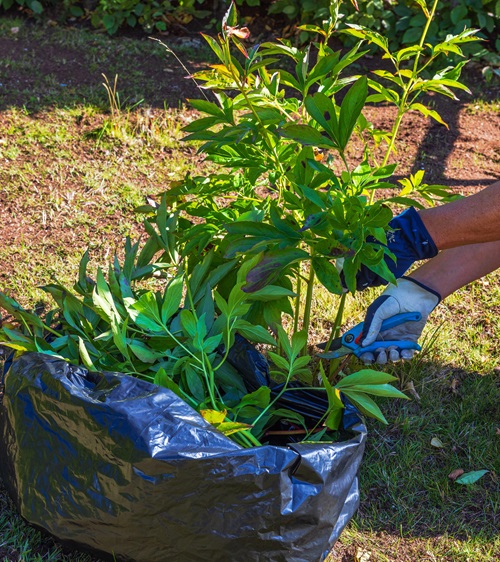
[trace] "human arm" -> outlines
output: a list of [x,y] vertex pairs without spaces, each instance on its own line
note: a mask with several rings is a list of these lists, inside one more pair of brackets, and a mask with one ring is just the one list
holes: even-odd
[[419,211],[419,215],[439,251],[466,245],[492,242],[500,240],[500,180],[488,187],[470,196],[436,207]]
[[[386,256],[385,261],[391,271],[397,278],[402,277],[414,261],[436,257],[439,250],[446,250],[467,245],[476,245],[500,240],[500,180],[487,188],[471,196],[443,205],[419,211],[412,209],[406,211],[392,220],[390,224],[395,233],[389,233],[387,247],[396,257],[396,263]],[[369,286],[384,285],[388,282],[364,265],[357,276],[357,289],[362,290]],[[451,254],[445,261],[451,260],[454,267],[461,262]],[[471,257],[475,261],[475,254],[477,250],[472,250]],[[476,275],[474,279],[482,275]]]
[[[429,315],[441,300],[468,283],[481,277],[500,267],[500,241],[496,241],[445,250],[416,270],[408,277],[402,279],[397,285],[390,285],[368,308],[364,326],[362,345],[367,346],[378,340],[405,340],[417,342],[421,334]],[[418,322],[409,322],[384,332],[379,332],[381,324],[384,320],[402,312],[421,312],[422,320]],[[391,361],[412,358],[413,350],[399,350],[394,348],[387,354],[383,350],[377,356],[367,353],[360,358],[366,362],[376,361],[382,364]]]
[[443,299],[467,284],[484,276],[500,267],[500,240],[497,241],[466,245],[445,250],[413,272],[409,277],[414,279],[438,292]]

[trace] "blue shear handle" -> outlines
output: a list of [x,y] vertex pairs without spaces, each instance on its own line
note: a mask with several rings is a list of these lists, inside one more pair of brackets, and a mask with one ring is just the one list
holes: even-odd
[[372,353],[378,350],[387,348],[392,347],[396,348],[400,350],[405,349],[413,349],[417,351],[421,351],[421,346],[417,343],[412,341],[400,340],[392,341],[388,340],[384,341],[379,340],[366,347],[358,347],[354,354],[358,357],[366,353]]
[[421,313],[417,312],[410,312],[406,313],[401,313],[394,316],[383,321],[381,327],[380,331],[384,331],[390,329],[407,322],[412,321],[421,321],[422,317]]
[[[415,342],[411,341],[401,340],[392,341],[388,340],[377,340],[370,345],[362,348],[360,347],[356,350],[355,354],[359,356],[365,353],[377,351],[377,349],[384,348],[395,347],[399,349],[413,349],[419,351],[421,350],[421,346]],[[404,323],[411,321],[421,321],[422,315],[418,312],[412,312],[408,313],[402,313],[394,316],[383,321],[381,327],[380,332],[391,329]]]

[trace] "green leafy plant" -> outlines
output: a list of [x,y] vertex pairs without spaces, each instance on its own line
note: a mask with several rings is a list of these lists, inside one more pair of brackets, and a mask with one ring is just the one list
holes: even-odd
[[[403,188],[398,196],[391,193],[396,186],[388,181],[397,167],[391,160],[401,122],[408,111],[416,110],[443,123],[440,115],[417,100],[427,90],[454,97],[453,89],[466,89],[458,80],[463,63],[443,70],[431,78],[425,78],[424,71],[439,55],[451,51],[460,54],[460,44],[475,40],[473,31],[466,31],[434,47],[425,46],[426,33],[434,15],[437,2],[429,9],[422,1],[421,6],[428,23],[417,45],[392,53],[382,35],[351,24],[348,34],[381,47],[396,67],[394,75],[386,71],[374,72],[380,81],[362,76],[343,76],[344,71],[364,54],[361,41],[344,55],[329,48],[328,40],[338,24],[339,3],[330,3],[329,17],[321,27],[307,26],[324,40],[301,49],[284,40],[247,49],[248,29],[238,27],[238,18],[234,2],[226,14],[219,37],[204,36],[219,60],[212,67],[193,76],[215,95],[215,100],[190,100],[193,107],[206,115],[186,126],[187,140],[200,142],[200,152],[222,168],[209,176],[190,177],[174,183],[165,196],[193,222],[187,234],[189,250],[201,253],[215,246],[226,260],[238,260],[238,267],[247,269],[243,291],[250,295],[271,286],[289,292],[268,303],[252,302],[246,318],[275,333],[282,356],[273,352],[271,360],[282,372],[282,378],[288,382],[296,367],[302,376],[308,362],[307,343],[315,282],[341,297],[332,335],[339,335],[346,287],[354,294],[358,269],[366,266],[390,281],[394,279],[383,258],[389,253],[384,243],[392,213],[388,203],[421,206],[420,197],[430,203],[449,197],[444,187],[424,184],[421,172],[401,181]],[[391,131],[375,130],[362,114],[366,102],[391,102],[399,108]],[[352,164],[347,156],[353,137],[364,142],[360,158]],[[302,342],[299,357],[292,354],[282,326],[289,324],[293,341]],[[369,410],[355,392],[349,397],[360,409]],[[334,380],[339,367],[332,363],[327,379]],[[332,391],[328,394],[332,411],[339,406]],[[234,284],[234,274],[220,283]],[[242,59],[231,52],[234,46]],[[390,196],[382,196],[390,188]]]
[[[390,162],[401,122],[408,111],[416,110],[443,123],[437,112],[416,101],[426,91],[453,96],[452,88],[467,89],[457,80],[464,63],[445,69],[430,79],[423,78],[423,71],[439,54],[452,51],[460,53],[459,44],[474,40],[473,31],[466,31],[433,48],[430,57],[423,59],[425,32],[419,44],[392,54],[381,35],[353,24],[347,33],[380,46],[395,65],[397,72],[375,71],[378,80],[357,75],[344,77],[342,73],[364,54],[361,41],[345,55],[332,50],[327,43],[337,24],[338,3],[331,3],[330,18],[320,27],[308,26],[325,40],[303,48],[294,47],[286,40],[261,45],[247,51],[243,43],[248,34],[247,28],[238,28],[234,3],[224,18],[222,34],[217,38],[205,37],[219,60],[210,70],[196,73],[194,77],[214,92],[218,104],[205,100],[191,100],[193,107],[207,114],[186,127],[187,140],[202,142],[200,150],[209,159],[234,171],[232,175],[214,173],[210,177],[187,178],[167,192],[187,214],[205,218],[207,227],[199,226],[200,232],[216,229],[227,257],[246,256],[258,261],[248,274],[245,291],[252,292],[271,282],[295,286],[297,294],[293,315],[297,326],[297,318],[302,315],[304,331],[308,332],[312,291],[316,278],[332,293],[343,294],[343,286],[335,261],[342,257],[344,281],[349,291],[354,292],[357,272],[361,266],[369,267],[389,280],[394,280],[384,260],[387,224],[393,216],[387,203],[422,205],[411,196],[422,196],[431,202],[437,197],[447,197],[444,188],[423,184],[421,176],[406,181],[402,195],[383,198],[379,192],[396,187],[386,180],[393,175],[396,165]],[[365,103],[380,101],[394,103],[399,109],[391,131],[376,131],[361,113]],[[214,213],[200,202],[217,197],[231,197],[232,192],[238,192],[238,207],[232,207],[230,213]],[[365,144],[360,157],[353,165],[348,162],[348,150],[353,137],[360,137]],[[262,325],[281,325],[281,310],[277,310],[274,319],[261,317]],[[304,310],[300,313],[301,285],[304,280],[307,287]],[[245,56],[241,63],[231,52],[232,44]],[[430,25],[436,5],[432,10],[423,9]],[[309,265],[306,279],[300,264]],[[335,99],[347,89],[341,102]],[[285,87],[296,94],[285,95]],[[376,152],[371,146],[386,147]],[[282,68],[293,66],[294,73]]]
[[[385,262],[387,225],[392,217],[389,202],[420,205],[414,194],[430,201],[448,195],[443,188],[425,185],[419,173],[403,182],[403,195],[393,196],[395,185],[389,182],[397,164],[389,164],[401,120],[409,110],[419,110],[442,122],[437,112],[416,105],[416,97],[429,89],[447,95],[463,87],[458,80],[462,64],[428,80],[420,76],[430,59],[474,38],[469,31],[433,48],[424,59],[425,32],[418,45],[392,54],[381,36],[358,26],[351,26],[350,34],[381,46],[396,66],[395,74],[374,73],[389,86],[358,75],[343,76],[345,70],[363,54],[361,41],[344,56],[327,45],[337,25],[338,3],[331,3],[328,20],[316,31],[324,40],[301,49],[284,40],[247,49],[244,42],[250,31],[240,27],[234,2],[223,19],[221,35],[206,39],[219,61],[194,77],[215,95],[215,101],[192,100],[193,107],[206,114],[186,126],[187,140],[201,142],[200,150],[219,167],[213,174],[175,181],[158,204],[145,205],[137,211],[147,215],[143,225],[148,236],[143,246],[126,241],[124,262],[116,259],[92,280],[87,278],[88,254],[83,259],[73,292],[57,283],[44,287],[58,305],[43,320],[25,310],[5,295],[0,295],[0,305],[19,321],[21,329],[1,328],[0,339],[17,352],[36,351],[52,354],[95,370],[113,370],[138,375],[169,388],[245,447],[263,440],[269,427],[279,419],[303,426],[305,439],[318,438],[315,431],[338,428],[343,406],[340,391],[364,413],[385,422],[382,412],[369,395],[400,397],[404,395],[388,384],[394,377],[366,369],[353,374],[309,357],[308,337],[316,281],[340,298],[333,334],[339,333],[346,294],[342,282],[354,294],[357,272],[362,265],[393,281]],[[249,394],[240,376],[227,361],[237,333],[255,344],[267,346],[272,375],[281,385],[273,395],[267,386]],[[319,375],[329,404],[317,429],[306,427],[302,417],[278,404],[285,392],[294,392],[293,380],[311,391]],[[398,111],[392,131],[376,131],[362,114],[366,102],[383,100],[397,104]],[[352,164],[348,150],[354,137],[365,143],[360,157]],[[430,23],[437,2],[430,10],[421,5]]]
[[[85,254],[80,264],[79,279],[71,290],[55,282],[41,288],[57,303],[43,318],[25,310],[13,299],[0,292],[0,306],[18,321],[18,326],[3,324],[0,333],[2,344],[17,353],[40,352],[83,365],[93,371],[107,370],[131,374],[168,388],[198,411],[221,431],[244,446],[259,445],[267,429],[280,419],[304,426],[304,436],[309,432],[301,415],[279,406],[279,399],[294,376],[309,379],[305,366],[309,358],[299,356],[306,334],[296,333],[290,341],[280,326],[279,343],[286,351],[286,358],[270,352],[286,382],[274,398],[267,386],[249,393],[240,374],[227,360],[237,332],[254,343],[276,347],[276,341],[267,330],[248,321],[246,317],[252,303],[272,301],[292,294],[279,287],[269,286],[251,295],[242,291],[247,267],[235,268],[235,260],[221,260],[214,249],[195,259],[186,250],[179,213],[168,212],[164,197],[153,222],[144,221],[149,237],[142,246],[127,239],[122,262],[116,257],[105,272],[99,267],[94,281],[87,274],[89,255]],[[362,377],[342,379],[344,387],[364,397],[366,413],[384,420],[377,404],[369,402],[368,393],[404,397],[398,390],[379,384],[380,374],[367,370]],[[236,282],[229,290],[217,285],[231,269],[236,271]],[[337,394],[336,417],[344,406]],[[395,379],[384,374],[383,381]],[[331,407],[324,417],[333,415]]]

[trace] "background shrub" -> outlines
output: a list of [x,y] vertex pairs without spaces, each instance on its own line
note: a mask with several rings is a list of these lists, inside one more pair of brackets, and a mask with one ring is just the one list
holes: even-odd
[[[88,19],[93,27],[104,29],[111,35],[121,29],[141,27],[147,32],[162,31],[175,24],[185,25],[196,19],[205,26],[216,19],[229,5],[229,0],[62,0],[0,0],[0,11],[17,7],[27,15],[39,16],[50,11],[51,16],[59,20],[75,17]],[[389,39],[391,50],[414,42],[421,34],[425,19],[417,4],[423,0],[358,0],[358,11],[350,0],[345,0],[341,2],[341,27],[348,23],[361,25],[382,33]],[[486,39],[489,52],[500,52],[500,0],[443,0],[438,3],[437,16],[429,28],[428,41],[435,44],[450,34],[459,34],[465,27],[480,29],[482,36]],[[328,17],[329,0],[236,0],[237,5],[247,7],[247,13],[251,8],[256,15],[285,16],[295,23],[319,23]],[[467,54],[480,55],[487,54],[483,45],[475,44],[468,47]],[[306,41],[309,33],[303,30],[298,40]],[[345,42],[349,44],[350,38],[344,37]],[[498,58],[490,62],[500,63]]]

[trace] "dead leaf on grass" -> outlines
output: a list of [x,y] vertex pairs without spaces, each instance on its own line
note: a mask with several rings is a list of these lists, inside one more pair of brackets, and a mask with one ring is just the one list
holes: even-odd
[[460,468],[452,471],[448,476],[449,479],[453,481],[455,481],[457,478],[463,474],[464,474],[464,470]]
[[436,448],[444,448],[444,445],[440,439],[436,437],[435,437],[431,439],[431,446],[435,447]]
[[421,399],[415,388],[413,381],[409,381],[406,385],[405,390],[406,390],[414,397],[416,401],[420,402],[422,400]]
[[361,548],[358,548],[355,555],[355,562],[369,562],[371,559],[371,552],[365,550]]
[[452,392],[456,393],[459,382],[457,378],[454,378],[451,383],[450,387],[451,387]]
[[498,426],[496,429],[496,435],[500,435],[500,429]]

